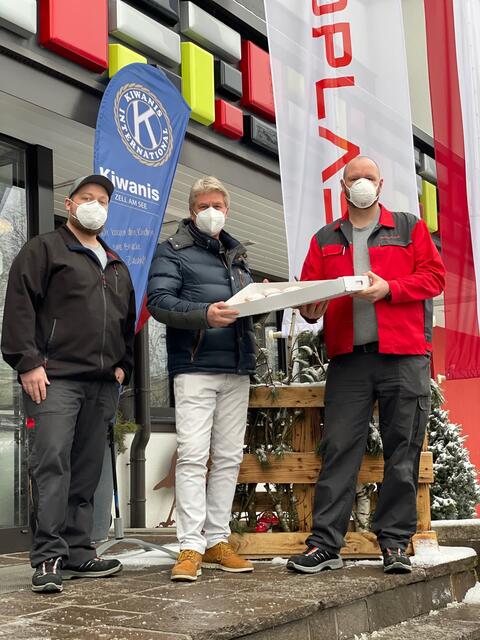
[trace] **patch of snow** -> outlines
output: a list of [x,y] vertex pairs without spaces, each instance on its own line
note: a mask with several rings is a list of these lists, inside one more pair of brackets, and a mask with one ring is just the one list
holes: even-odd
[[417,547],[417,551],[416,555],[411,557],[411,562],[414,567],[428,567],[468,558],[476,555],[475,551],[471,548],[463,547],[453,547],[441,546],[437,548],[436,545],[425,545],[419,544]]
[[275,557],[271,560],[271,564],[274,565],[286,565],[288,561],[288,559],[286,558],[279,557]]
[[440,551],[440,548],[436,539],[419,539],[415,545],[415,554],[412,560],[412,566],[422,567],[433,566],[437,564],[442,564],[442,555]]
[[[104,558],[115,558],[121,561],[123,566],[126,568],[146,568],[154,566],[169,566],[174,564],[176,561],[163,551],[157,550],[146,551],[138,550],[112,555],[105,555]],[[179,545],[175,543],[163,545],[167,548],[177,553],[179,552]]]
[[377,560],[353,560],[349,559],[349,560],[345,562],[345,566],[348,567],[361,565],[380,566],[383,564],[383,561],[379,559]]
[[324,387],[326,383],[324,382],[326,381],[320,381],[316,382],[293,382],[289,385],[287,386],[296,387],[302,387],[306,386],[313,387]]
[[470,589],[469,590],[466,594],[464,599],[463,602],[467,604],[480,604],[480,582],[477,582],[475,586]]
[[437,527],[448,526],[471,526],[473,525],[480,526],[480,518],[476,518],[472,519],[448,520],[436,520],[431,522],[432,528],[433,530]]

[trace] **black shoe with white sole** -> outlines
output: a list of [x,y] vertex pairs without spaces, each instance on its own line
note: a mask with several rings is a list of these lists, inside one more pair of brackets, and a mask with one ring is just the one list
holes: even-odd
[[51,593],[60,592],[63,590],[62,577],[61,571],[62,565],[62,559],[58,557],[43,562],[42,564],[37,566],[32,578],[32,584],[31,589],[35,592]]
[[315,573],[329,569],[339,569],[343,568],[343,562],[339,554],[333,553],[324,549],[309,545],[302,554],[291,556],[287,563],[287,569],[294,570],[303,573]]
[[67,580],[74,578],[100,578],[110,576],[120,572],[123,567],[119,560],[115,559],[111,559],[107,560],[99,558],[93,558],[79,565],[75,566],[69,565],[64,568],[62,572],[63,578]]
[[395,549],[391,548],[382,548],[384,571],[386,573],[393,573],[397,574],[410,573],[412,569],[410,560],[403,550],[399,548]]

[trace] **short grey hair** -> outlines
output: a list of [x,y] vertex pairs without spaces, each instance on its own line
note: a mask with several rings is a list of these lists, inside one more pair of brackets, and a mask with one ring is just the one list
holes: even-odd
[[220,180],[213,176],[204,176],[204,177],[197,179],[191,187],[189,198],[189,207],[190,211],[193,211],[197,195],[213,191],[217,191],[221,192],[224,198],[227,209],[230,209],[230,194]]

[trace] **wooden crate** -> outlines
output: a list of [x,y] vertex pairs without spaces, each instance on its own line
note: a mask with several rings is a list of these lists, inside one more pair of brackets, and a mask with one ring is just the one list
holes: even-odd
[[[296,532],[231,534],[231,541],[235,549],[244,556],[253,558],[277,556],[288,556],[303,550],[312,525],[312,509],[315,485],[322,463],[316,452],[320,438],[320,411],[324,404],[324,386],[277,387],[274,391],[268,387],[251,387],[249,408],[301,408],[302,412],[295,424],[292,440],[293,452],[285,454],[282,458],[273,458],[268,466],[261,465],[254,454],[245,455],[239,474],[238,483],[292,483],[297,502],[300,530]],[[417,507],[418,520],[417,536],[435,538],[436,534],[431,531],[429,485],[433,480],[433,461],[425,441],[420,461]],[[345,537],[346,546],[340,551],[344,557],[377,557],[381,552],[373,533],[348,532]],[[358,480],[364,483],[382,482],[383,477],[383,458],[365,455],[361,467]]]

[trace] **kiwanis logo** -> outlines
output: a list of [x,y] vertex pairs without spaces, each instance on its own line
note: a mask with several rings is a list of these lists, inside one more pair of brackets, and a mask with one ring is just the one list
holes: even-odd
[[153,167],[160,166],[169,159],[173,146],[173,137],[170,121],[166,111],[159,99],[149,90],[141,85],[132,83],[121,87],[115,96],[114,115],[117,129],[124,144],[132,155],[143,164]]

